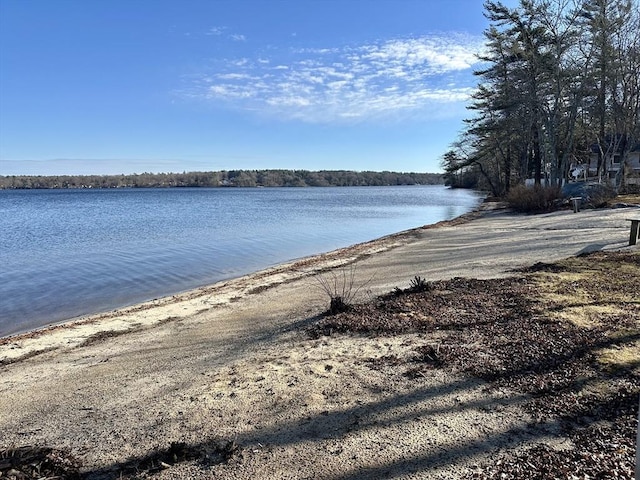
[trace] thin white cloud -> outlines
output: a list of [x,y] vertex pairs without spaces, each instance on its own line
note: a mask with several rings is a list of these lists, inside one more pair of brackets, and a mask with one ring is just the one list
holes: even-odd
[[215,27],[211,27],[206,33],[205,31],[205,35],[210,36],[219,36],[223,34],[226,29],[226,27],[221,27],[217,26]]
[[235,67],[243,67],[249,64],[250,60],[246,58],[238,58],[240,59],[235,59],[229,62],[229,65]]
[[243,42],[247,40],[245,35],[239,34],[232,34],[228,37],[231,39],[235,41]]
[[422,114],[426,117],[434,111],[443,111],[448,103],[457,112],[473,91],[474,80],[470,71],[478,61],[476,55],[483,46],[481,38],[450,35],[391,40],[354,47],[294,50],[286,55],[279,51],[272,51],[272,57],[262,54],[254,59],[242,58],[220,61],[216,72],[202,72],[198,81],[189,88],[188,96],[214,102],[225,102],[234,108],[261,112],[268,115],[317,123],[344,121],[350,122]]
[[245,73],[227,73],[223,74],[218,74],[214,77],[220,80],[237,80],[235,81],[244,80],[254,80],[258,77],[255,77]]
[[468,45],[455,44],[448,39],[433,37],[426,38],[388,41],[384,45],[367,47],[365,53],[359,56],[359,60],[368,61],[383,68],[387,65],[409,69],[420,68],[421,73],[440,74],[452,71],[465,70],[471,68],[476,61],[476,49],[470,49]]

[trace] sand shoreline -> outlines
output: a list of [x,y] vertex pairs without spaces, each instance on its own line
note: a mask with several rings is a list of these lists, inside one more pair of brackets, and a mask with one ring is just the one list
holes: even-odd
[[[365,242],[284,263],[239,277],[214,283],[179,293],[104,312],[68,319],[38,328],[0,338],[0,365],[11,363],[46,351],[76,346],[95,336],[108,333],[119,334],[151,327],[159,323],[188,317],[206,309],[225,306],[239,298],[273,287],[305,278],[326,270],[351,264],[365,257],[387,251],[414,241],[419,234],[427,230],[459,226],[471,221],[498,215],[509,215],[526,221],[527,216],[511,213],[500,202],[485,202],[477,209],[455,218],[395,233]],[[638,211],[634,207],[614,210],[592,210],[589,214],[598,216],[607,212]],[[619,243],[618,248],[624,248],[625,244]],[[567,211],[554,213],[568,215]],[[623,229],[627,226],[620,220]]]
[[385,477],[387,471],[395,478],[468,478],[474,467],[507,445],[526,445],[534,441],[562,442],[550,426],[531,436],[530,419],[521,407],[523,398],[505,390],[491,389],[481,380],[436,369],[430,377],[409,380],[392,369],[370,369],[369,360],[408,356],[411,347],[431,340],[415,333],[390,337],[341,336],[312,339],[304,331],[328,306],[328,299],[319,289],[312,273],[346,264],[355,266],[358,282],[367,282],[371,297],[406,285],[416,274],[431,281],[456,277],[501,278],[512,276],[515,269],[541,262],[549,262],[591,251],[638,249],[628,246],[628,218],[639,215],[637,207],[605,210],[564,211],[532,216],[517,215],[505,210],[486,210],[444,224],[415,229],[260,272],[242,278],[57,327],[0,341],[0,446],[43,445],[67,450],[82,461],[87,478],[107,478],[150,453],[183,442],[208,450],[221,443],[238,446],[241,456],[230,462],[185,462],[158,473],[156,478],[319,478],[352,480]]
[[[49,351],[58,347],[71,347],[86,338],[108,332],[119,334],[150,327],[157,323],[189,316],[198,312],[198,298],[216,296],[216,302],[207,304],[212,307],[225,305],[237,298],[265,289],[313,275],[326,270],[350,264],[363,257],[386,251],[408,241],[421,230],[461,224],[482,215],[486,211],[503,208],[501,204],[485,203],[475,210],[454,218],[398,232],[368,241],[330,251],[296,259],[238,277],[217,282],[170,295],[103,312],[67,319],[40,327],[0,337],[0,365],[11,363],[34,355],[41,351]],[[38,347],[39,338],[49,337],[45,347]],[[154,310],[141,321],[140,314]],[[7,352],[6,345],[13,345]],[[134,317],[133,322],[127,320]]]

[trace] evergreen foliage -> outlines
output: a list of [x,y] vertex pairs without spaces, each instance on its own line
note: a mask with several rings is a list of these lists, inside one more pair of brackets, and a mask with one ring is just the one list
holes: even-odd
[[317,186],[378,186],[432,184],[443,184],[442,174],[430,173],[364,172],[342,171],[269,170],[233,170],[231,171],[168,173],[148,173],[123,175],[55,176],[0,176],[0,189],[38,189],[53,188],[57,189],[78,188],[156,188],[179,187],[294,187]]
[[627,153],[640,142],[640,9],[637,0],[521,0],[518,8],[510,9],[500,2],[489,0],[483,5],[491,26],[485,31],[486,51],[481,57],[483,68],[476,71],[479,83],[469,108],[474,115],[467,120],[464,131],[442,159],[447,185],[483,187],[496,196],[503,196],[514,186],[531,177],[539,186],[543,179],[553,186],[567,179],[571,164],[588,164],[591,153],[598,152],[597,176],[607,175],[605,158],[615,152],[625,158]]

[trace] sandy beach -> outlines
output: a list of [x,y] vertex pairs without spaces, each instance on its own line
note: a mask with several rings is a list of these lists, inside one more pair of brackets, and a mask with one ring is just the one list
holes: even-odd
[[155,451],[179,451],[181,444],[197,445],[210,461],[189,459],[165,465],[153,478],[312,478],[335,479],[394,478],[468,478],[475,468],[503,448],[542,442],[561,447],[562,439],[552,430],[530,434],[530,418],[521,408],[522,398],[507,389],[489,389],[483,380],[434,368],[430,376],[410,381],[391,369],[371,369],[363,360],[407,355],[403,346],[425,338],[420,332],[389,337],[350,336],[310,337],[304,330],[328,308],[328,299],[316,276],[345,269],[354,273],[361,300],[406,287],[416,275],[431,281],[463,277],[482,279],[510,277],[515,269],[596,251],[636,250],[628,246],[629,218],[639,218],[639,207],[557,212],[531,216],[514,214],[496,204],[485,204],[483,208],[453,221],[401,233],[174,296],[0,340],[0,446],[4,448],[35,445],[67,450],[82,462],[82,472],[90,478],[111,478]]

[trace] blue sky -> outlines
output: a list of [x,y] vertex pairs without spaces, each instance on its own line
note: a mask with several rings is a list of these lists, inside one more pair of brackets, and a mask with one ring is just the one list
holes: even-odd
[[111,0],[107,1],[33,0],[0,0],[0,175],[27,174],[104,174],[282,168],[314,170],[333,169],[438,172],[440,158],[462,128],[466,102],[477,81],[472,75],[487,23],[482,14],[482,0]]

